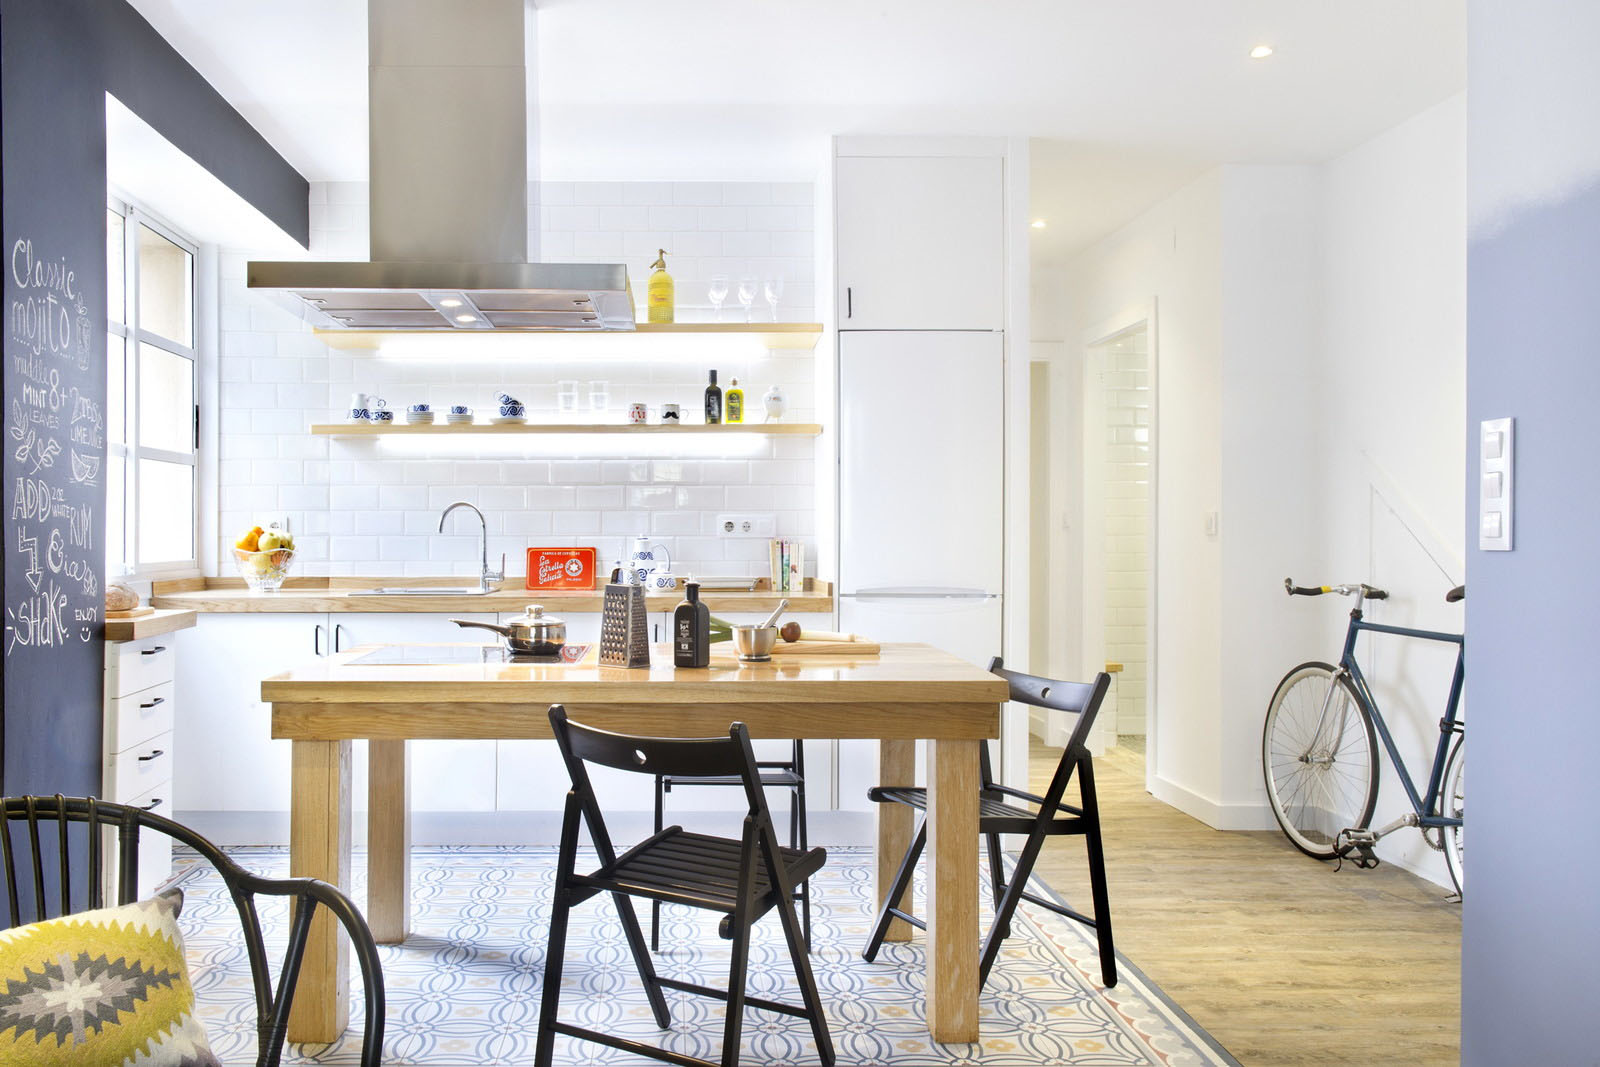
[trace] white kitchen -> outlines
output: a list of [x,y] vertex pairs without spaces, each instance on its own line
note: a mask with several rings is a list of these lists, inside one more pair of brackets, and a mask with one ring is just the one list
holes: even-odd
[[[1511,667],[1491,642],[1545,549],[1544,435],[1577,423],[1495,376],[1522,275],[1519,212],[1568,194],[1547,172],[1582,170],[1518,125],[1518,92],[1565,116],[1591,75],[1555,61],[1529,89],[1527,54],[1561,36],[1544,7],[1521,22],[1483,3],[1220,5],[1059,3],[654,7],[629,0],[297,0],[269,7],[190,0],[2,0],[8,502],[2,852],[11,928],[0,932],[0,1062],[575,1063],[1560,1062],[1598,1037],[1574,1017],[1508,1043],[1470,1008],[1549,1016],[1498,979],[1508,954],[1581,987],[1584,962],[1516,941],[1517,895],[1548,859],[1515,831],[1526,785],[1487,756]],[[1294,716],[1292,679],[1321,669],[1317,710],[1350,692],[1356,752],[1290,761],[1365,774],[1353,797],[1295,798],[1275,760],[1274,723]],[[1469,703],[1485,739],[1473,895],[1465,893],[1461,758]],[[115,979],[134,992],[45,1008],[28,991]],[[1474,612],[1473,669],[1463,684],[1466,571],[1498,610]],[[145,931],[98,962],[73,930]],[[1585,904],[1552,891],[1537,921],[1581,923]],[[1368,947],[1307,935],[1309,915]]]

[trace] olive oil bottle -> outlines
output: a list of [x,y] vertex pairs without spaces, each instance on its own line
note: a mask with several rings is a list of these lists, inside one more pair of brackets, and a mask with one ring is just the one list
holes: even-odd
[[718,373],[715,369],[709,371],[709,383],[704,395],[704,418],[706,424],[718,424],[722,422],[723,408],[723,393],[717,383]]
[[729,423],[742,423],[744,419],[744,391],[739,386],[738,378],[733,378],[724,396],[724,422]]
[[685,584],[686,599],[678,605],[674,612],[673,623],[673,654],[675,667],[703,668],[709,665],[710,628],[710,616],[708,607],[699,600],[699,583],[691,580]]
[[658,258],[652,265],[652,271],[647,282],[647,320],[652,323],[673,323],[675,314],[675,282],[667,270],[664,258],[666,254],[664,249],[658,249]]

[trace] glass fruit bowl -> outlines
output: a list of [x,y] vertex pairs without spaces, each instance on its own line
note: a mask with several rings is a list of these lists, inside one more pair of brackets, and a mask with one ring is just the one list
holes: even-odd
[[264,551],[251,551],[235,548],[233,552],[240,573],[250,590],[254,592],[275,592],[280,588],[287,574],[295,554],[293,549],[282,548]]

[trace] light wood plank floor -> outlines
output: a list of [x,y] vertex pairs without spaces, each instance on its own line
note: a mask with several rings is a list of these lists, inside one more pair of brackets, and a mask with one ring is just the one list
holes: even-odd
[[[1447,891],[1388,864],[1366,871],[1347,865],[1340,871],[1298,853],[1280,833],[1217,832],[1145,793],[1141,755],[1115,748],[1094,763],[1105,837],[1111,908],[1117,947],[1244,1064],[1454,1064],[1459,1062],[1460,904],[1446,902]],[[1081,838],[1051,839],[1035,870],[1060,894],[1082,908],[1089,902]],[[1035,744],[1032,774],[1041,792],[1059,754]]]

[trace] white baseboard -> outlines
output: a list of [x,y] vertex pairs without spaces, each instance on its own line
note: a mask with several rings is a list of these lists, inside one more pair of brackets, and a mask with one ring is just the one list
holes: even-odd
[[1277,829],[1277,823],[1267,803],[1223,804],[1195,793],[1157,775],[1150,775],[1146,782],[1153,796],[1217,830],[1266,830]]
[[[493,812],[415,812],[412,817],[412,840],[415,845],[482,845],[507,844],[555,845],[559,842],[562,814],[554,811],[497,811]],[[286,811],[190,811],[176,813],[174,818],[218,845],[288,845],[290,819]],[[814,811],[809,814],[808,834],[811,845],[868,846],[875,844],[875,812]],[[672,821],[701,831],[738,837],[743,813],[723,812],[673,812]],[[608,812],[608,825],[618,841],[641,839],[652,831],[651,812]],[[359,849],[366,844],[366,812],[356,811],[352,819],[352,844]],[[777,819],[780,840],[787,841],[787,818]]]

